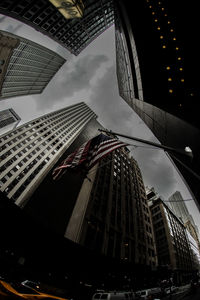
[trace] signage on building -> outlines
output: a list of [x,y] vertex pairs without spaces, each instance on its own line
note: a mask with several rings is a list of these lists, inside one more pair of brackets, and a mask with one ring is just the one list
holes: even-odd
[[66,19],[79,18],[80,18],[83,16],[84,6],[82,0],[49,0],[59,11]]

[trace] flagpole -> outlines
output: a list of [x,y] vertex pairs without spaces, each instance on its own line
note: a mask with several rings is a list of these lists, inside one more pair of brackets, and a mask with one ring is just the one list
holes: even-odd
[[[170,147],[160,144],[149,141],[142,139],[134,137],[133,137],[119,133],[102,129],[97,129],[101,132],[104,132],[110,134],[116,135],[130,139],[146,144],[162,149],[166,151],[167,151],[181,155],[183,155],[186,157],[190,158],[191,161],[193,157],[192,151],[189,152],[185,150],[179,149],[174,148]],[[176,160],[178,160],[180,164],[188,170],[186,171],[188,171],[199,180],[200,180],[200,176],[196,173],[190,168],[182,162],[176,158],[172,155]]]
[[186,150],[178,149],[170,147],[160,144],[153,142],[138,138],[125,135],[120,133],[114,132],[110,130],[111,131],[101,129],[97,129],[100,131],[112,134],[117,135],[130,139],[146,144],[157,147],[158,148],[165,149],[163,150],[170,151],[175,152],[175,153],[188,156],[188,157],[193,158],[192,151],[190,152],[184,151]]

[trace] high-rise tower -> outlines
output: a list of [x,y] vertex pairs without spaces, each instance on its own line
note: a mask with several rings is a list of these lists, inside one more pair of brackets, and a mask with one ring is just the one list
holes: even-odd
[[22,207],[27,199],[41,182],[60,157],[78,135],[84,127],[91,119],[96,118],[95,113],[84,103],[79,103],[42,116],[2,135],[0,139],[1,154],[0,169],[1,167],[0,184],[1,191],[3,191],[7,194],[8,198],[12,199],[16,204]]
[[180,192],[178,191],[177,191],[171,195],[168,200],[169,200],[170,205],[175,214],[180,218],[181,218],[182,222],[184,223],[189,220],[191,220],[194,225],[194,221],[188,210],[188,209]]
[[4,31],[0,31],[0,99],[25,95],[38,94],[42,92],[52,78],[65,62],[65,59],[56,53],[34,42],[29,40]]
[[65,236],[70,239],[109,257],[116,258],[120,260],[155,268],[157,264],[156,252],[154,245],[154,236],[152,228],[152,223],[148,206],[142,176],[137,163],[133,158],[129,156],[129,151],[126,147],[114,151],[105,157],[98,165],[93,167],[87,176],[90,180],[86,178],[80,190],[73,212],[66,230]]
[[[139,116],[145,123],[162,144],[169,146],[173,148],[184,149],[189,146],[193,153],[193,161],[191,161],[185,156],[179,156],[171,152],[171,157],[184,179],[191,193],[196,199],[197,205],[200,193],[199,188],[200,160],[199,154],[200,150],[200,133],[199,126],[198,101],[199,87],[196,80],[196,75],[191,69],[190,62],[199,61],[196,48],[194,51],[189,42],[190,39],[184,30],[185,20],[183,16],[184,7],[179,8],[175,3],[172,6],[169,1],[137,0],[132,3],[127,0],[115,0],[116,51],[117,75],[120,95]],[[185,13],[190,21],[187,23],[190,27],[193,22],[187,12]],[[194,33],[195,26],[186,32]],[[197,68],[198,64],[193,63],[193,67]],[[185,73],[188,79],[185,81]],[[195,6],[191,6],[193,11]],[[189,172],[190,168],[193,172]]]

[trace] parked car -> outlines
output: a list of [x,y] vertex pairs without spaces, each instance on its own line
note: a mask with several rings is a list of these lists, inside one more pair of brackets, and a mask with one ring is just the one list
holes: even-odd
[[165,288],[165,294],[170,294],[170,290],[172,294],[173,293],[177,291],[178,291],[179,288],[175,286],[173,286]]
[[104,292],[102,293],[98,292],[93,295],[92,300],[104,300],[102,299],[107,300],[135,300],[136,298],[135,299],[135,294],[132,292]]
[[150,299],[150,295],[152,298],[153,299],[158,298],[160,297],[162,293],[161,288],[157,287],[153,288],[143,290],[136,292],[137,295],[137,292],[140,297],[140,299],[142,299],[146,300]]

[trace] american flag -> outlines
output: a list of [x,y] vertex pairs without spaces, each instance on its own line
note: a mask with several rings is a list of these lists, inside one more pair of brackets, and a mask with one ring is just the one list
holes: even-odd
[[101,133],[90,140],[86,142],[67,157],[59,166],[55,168],[52,174],[54,180],[59,179],[64,174],[67,169],[74,169],[83,166],[85,171],[87,171],[93,167],[96,163],[107,155],[114,150],[115,150],[121,147],[123,147],[129,145],[111,137],[105,135]]

